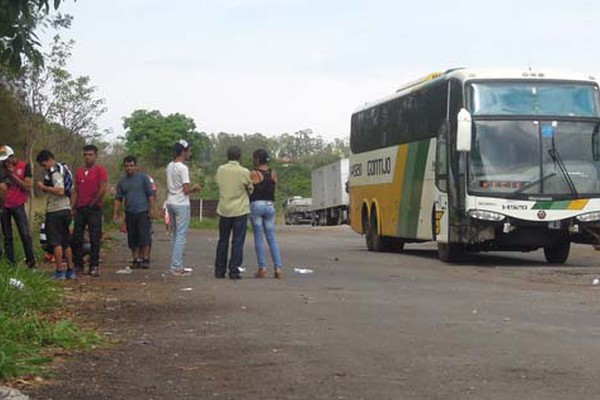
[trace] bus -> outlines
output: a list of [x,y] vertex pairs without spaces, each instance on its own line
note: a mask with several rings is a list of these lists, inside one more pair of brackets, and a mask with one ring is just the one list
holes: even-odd
[[561,73],[529,71],[474,70],[461,68],[432,74],[402,87],[390,96],[360,108],[351,116],[349,197],[352,229],[365,236],[367,249],[371,251],[402,251],[406,243],[433,241],[437,243],[439,258],[446,262],[457,262],[468,252],[491,251],[533,251],[542,248],[547,262],[561,265],[567,261],[572,243],[600,244],[600,101],[598,84],[593,77]]

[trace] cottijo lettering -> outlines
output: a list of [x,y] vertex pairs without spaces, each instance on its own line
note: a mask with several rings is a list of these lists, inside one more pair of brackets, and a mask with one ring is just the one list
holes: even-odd
[[370,176],[390,174],[392,166],[391,157],[382,158],[373,160],[367,161],[367,175]]

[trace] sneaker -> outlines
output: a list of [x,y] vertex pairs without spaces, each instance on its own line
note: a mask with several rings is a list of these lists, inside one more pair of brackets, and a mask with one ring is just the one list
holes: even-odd
[[75,270],[71,269],[70,269],[68,270],[67,270],[65,275],[66,279],[71,280],[76,279],[76,275]]
[[230,274],[229,277],[231,280],[241,280],[242,278],[240,274],[238,273],[233,273],[235,274]]
[[191,276],[191,272],[190,271],[185,269],[186,268],[180,268],[178,269],[171,269],[170,272],[173,276]]
[[255,278],[262,279],[267,277],[267,272],[265,268],[259,268],[257,272],[255,274]]
[[131,265],[131,269],[137,269],[141,268],[142,261],[139,259],[134,259],[136,260],[132,260]]
[[143,269],[149,269],[150,267],[150,260],[148,259],[143,259],[140,264],[140,267]]
[[274,274],[274,278],[278,279],[282,279],[283,277],[283,273],[281,269],[280,268],[276,268]]
[[91,267],[89,273],[90,276],[95,277],[99,277],[100,275],[98,267]]
[[62,281],[66,279],[66,272],[64,271],[55,271],[53,278],[56,280]]

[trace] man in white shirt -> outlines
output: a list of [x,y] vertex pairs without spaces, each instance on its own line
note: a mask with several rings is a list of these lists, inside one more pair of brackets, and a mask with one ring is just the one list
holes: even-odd
[[190,270],[185,268],[183,264],[183,254],[186,242],[190,219],[190,206],[189,195],[193,193],[199,192],[201,188],[199,184],[190,184],[189,169],[184,163],[190,159],[191,153],[191,147],[187,141],[181,139],[176,142],[175,147],[176,158],[169,163],[166,169],[168,194],[166,202],[172,226],[173,239],[171,243],[172,249],[170,272],[176,276],[186,276],[191,274]]

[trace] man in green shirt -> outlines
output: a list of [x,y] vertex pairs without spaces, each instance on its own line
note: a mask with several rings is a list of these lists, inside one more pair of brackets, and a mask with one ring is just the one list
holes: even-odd
[[[243,253],[247,224],[247,216],[250,212],[249,203],[249,196],[253,189],[249,170],[240,165],[241,151],[237,146],[231,146],[227,151],[228,163],[222,165],[217,169],[216,179],[219,189],[219,200],[217,211],[219,217],[219,239],[216,252],[215,273],[215,278],[225,278],[228,267],[230,279],[241,279],[239,268],[243,261]],[[227,264],[230,236],[232,245],[231,256]]]

